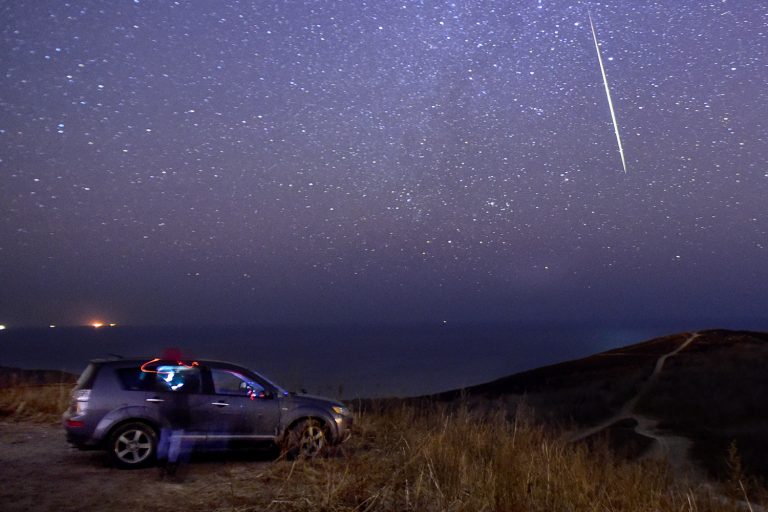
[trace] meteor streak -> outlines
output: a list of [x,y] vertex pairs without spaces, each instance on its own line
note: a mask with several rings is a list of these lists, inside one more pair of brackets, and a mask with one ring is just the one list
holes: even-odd
[[627,168],[624,153],[617,122],[606,74],[603,63],[595,28],[591,17],[591,13],[588,12],[591,29],[602,76],[613,125],[624,172],[627,173]]

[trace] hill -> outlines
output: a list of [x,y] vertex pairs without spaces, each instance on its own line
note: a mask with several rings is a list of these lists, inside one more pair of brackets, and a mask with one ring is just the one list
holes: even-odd
[[0,389],[21,386],[30,386],[56,384],[73,384],[77,381],[77,376],[69,373],[57,370],[34,370],[0,366]]
[[578,359],[517,374],[463,390],[436,395],[437,400],[448,401],[464,395],[474,404],[493,403],[512,409],[525,402],[541,421],[570,429],[574,441],[587,441],[605,437],[617,452],[629,457],[652,456],[667,457],[674,466],[683,467],[691,464],[721,478],[733,471],[733,464],[740,464],[747,473],[768,477],[768,401],[768,333],[740,331],[710,330],[697,333],[680,333]]

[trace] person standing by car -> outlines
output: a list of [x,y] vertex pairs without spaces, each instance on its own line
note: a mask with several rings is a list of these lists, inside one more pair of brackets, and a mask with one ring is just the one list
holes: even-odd
[[189,395],[200,391],[200,372],[198,368],[179,362],[175,365],[164,365],[158,366],[157,371],[156,385],[163,398],[161,409],[166,420],[166,424],[161,428],[157,451],[158,466],[161,472],[161,476],[167,475],[174,476],[180,463],[186,460],[193,448],[193,442],[185,436],[191,425],[190,403]]

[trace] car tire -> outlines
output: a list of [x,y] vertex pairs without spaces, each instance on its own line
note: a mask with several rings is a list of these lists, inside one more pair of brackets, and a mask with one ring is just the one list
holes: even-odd
[[312,418],[308,418],[297,423],[291,428],[287,436],[284,448],[285,455],[289,459],[311,459],[322,455],[326,453],[330,441],[327,428],[321,421]]
[[109,435],[108,452],[112,463],[117,467],[123,469],[132,469],[144,467],[154,463],[158,441],[157,434],[152,427],[142,422],[129,422],[118,427]]

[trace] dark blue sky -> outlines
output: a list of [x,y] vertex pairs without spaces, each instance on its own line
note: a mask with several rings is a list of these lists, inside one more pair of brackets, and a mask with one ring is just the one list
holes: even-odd
[[[768,302],[768,3],[756,0],[623,2],[521,1],[346,1],[34,1],[5,2],[0,8],[2,22],[0,96],[0,324],[74,324],[99,319],[126,324],[317,322],[567,321],[572,320],[729,322],[764,316]],[[629,168],[623,173],[588,20],[588,8],[595,23]]]

